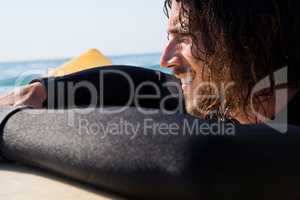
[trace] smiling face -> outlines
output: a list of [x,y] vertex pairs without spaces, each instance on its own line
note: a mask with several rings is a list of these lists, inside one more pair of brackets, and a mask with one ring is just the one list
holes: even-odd
[[[201,78],[203,73],[203,69],[204,63],[200,60],[195,58],[192,54],[192,40],[191,36],[189,36],[181,25],[179,17],[180,4],[175,1],[172,1],[172,5],[170,13],[167,32],[168,32],[168,41],[162,54],[160,64],[164,67],[171,69],[176,77],[180,79],[182,84],[182,88],[184,93],[187,111],[191,114],[195,113],[197,109],[197,102],[195,101],[195,97],[198,93],[199,87],[201,84]],[[201,37],[199,33],[199,39],[198,49],[201,49]]]
[[[242,121],[256,121],[256,110],[268,110],[267,106],[262,105],[262,99],[271,105],[273,104],[269,99],[276,93],[275,87],[270,87],[265,94],[252,94],[253,90],[264,78],[269,77],[271,86],[275,86],[274,72],[290,64],[285,42],[281,40],[282,33],[288,30],[283,29],[287,26],[285,18],[277,14],[282,3],[270,0],[249,0],[229,2],[225,1],[221,3],[215,0],[200,1],[196,0],[165,0],[165,10],[169,17],[168,30],[169,39],[161,57],[161,66],[172,69],[175,75],[181,80],[185,98],[187,111],[191,114],[200,117],[204,117],[211,114],[221,118],[228,117],[237,119],[242,118],[247,119]],[[266,115],[273,116],[272,112]]]

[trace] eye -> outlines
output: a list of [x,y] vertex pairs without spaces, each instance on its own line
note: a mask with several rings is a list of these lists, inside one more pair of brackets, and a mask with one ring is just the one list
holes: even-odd
[[185,34],[181,34],[179,40],[180,42],[185,43],[190,43],[191,41],[191,37],[189,35]]

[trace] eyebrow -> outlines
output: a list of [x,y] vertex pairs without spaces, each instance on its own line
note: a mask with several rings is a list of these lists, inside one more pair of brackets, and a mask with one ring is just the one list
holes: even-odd
[[168,28],[167,33],[181,33],[182,31],[180,27],[179,26],[176,26]]
[[187,35],[188,33],[188,32],[184,30],[181,26],[177,26],[175,27],[171,27],[167,30],[167,34],[172,34]]

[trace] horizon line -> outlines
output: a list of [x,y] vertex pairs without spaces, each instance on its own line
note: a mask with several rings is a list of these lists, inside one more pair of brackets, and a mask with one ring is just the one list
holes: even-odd
[[[36,62],[45,61],[62,60],[69,60],[73,58],[76,58],[76,56],[72,57],[68,57],[62,58],[64,57],[42,58],[34,58],[24,59],[6,60],[0,60],[0,62],[1,64],[6,63],[13,63],[30,62]],[[109,58],[114,57],[129,56],[144,55],[148,55],[161,54],[161,52],[147,52],[143,53],[128,53],[122,54],[116,53],[117,54],[104,55]],[[78,54],[77,56],[79,56]]]

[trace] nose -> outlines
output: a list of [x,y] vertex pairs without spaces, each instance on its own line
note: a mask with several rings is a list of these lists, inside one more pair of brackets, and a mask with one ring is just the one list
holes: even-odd
[[165,47],[161,56],[160,60],[160,64],[162,67],[171,68],[173,66],[179,65],[179,59],[177,54],[178,54],[176,47],[177,46],[173,44],[175,43],[169,42],[168,42]]

